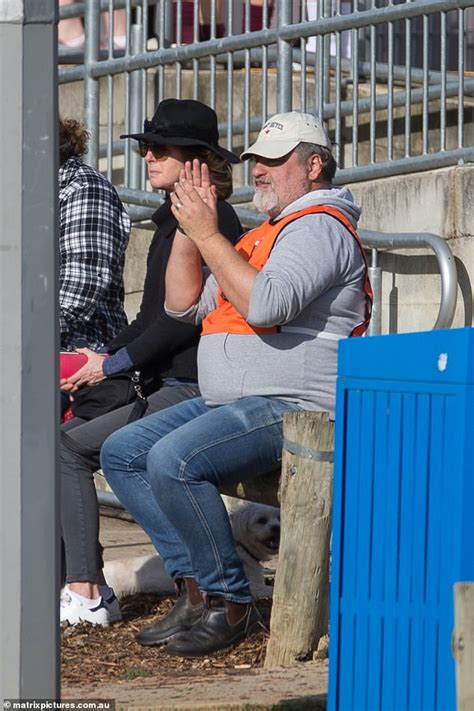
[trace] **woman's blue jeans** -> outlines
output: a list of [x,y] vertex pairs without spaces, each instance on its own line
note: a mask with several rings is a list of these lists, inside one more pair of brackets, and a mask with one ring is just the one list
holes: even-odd
[[185,401],[124,427],[107,438],[101,452],[101,463],[107,480],[119,499],[148,534],[162,557],[167,571],[174,579],[194,576],[203,592],[241,603],[251,601],[250,590],[234,543],[227,513],[218,491],[220,485],[239,482],[280,468],[282,447],[282,418],[285,411],[299,409],[295,404],[253,395],[219,407],[208,407],[201,397]]

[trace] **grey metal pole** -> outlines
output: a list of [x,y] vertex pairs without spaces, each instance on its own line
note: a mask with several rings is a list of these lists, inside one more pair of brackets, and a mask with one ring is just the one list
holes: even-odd
[[[143,118],[142,114],[143,100],[143,82],[142,77],[144,70],[136,70],[130,74],[130,132],[135,133],[141,133],[143,126]],[[142,171],[142,160],[137,152],[132,148],[129,159],[129,187],[139,189],[143,188],[141,181]],[[143,37],[143,24],[133,24],[131,30],[131,47],[132,55],[141,51]]]
[[55,0],[7,0],[0,4],[0,94],[3,106],[0,115],[0,266],[1,292],[0,312],[1,396],[0,402],[1,500],[1,578],[2,609],[0,698],[59,699],[59,651],[57,498],[57,459],[56,432],[59,415],[58,401],[56,276],[57,106],[57,36],[55,24]]
[[[277,113],[292,111],[292,47],[290,41],[284,40],[279,37],[277,43]],[[292,2],[289,0],[278,0],[277,5],[277,17],[278,29],[283,27],[292,23]]]
[[99,153],[99,118],[100,96],[100,80],[91,76],[89,69],[90,65],[98,60],[99,56],[100,32],[100,0],[87,0],[85,8],[85,49],[84,56],[85,70],[84,93],[84,114],[86,127],[90,134],[90,138],[87,159],[88,164],[96,168],[98,167]]
[[374,298],[373,303],[372,316],[367,331],[367,335],[377,335],[381,334],[382,312],[382,272],[381,268],[378,264],[378,253],[377,249],[372,249],[372,256],[371,265],[368,270]]

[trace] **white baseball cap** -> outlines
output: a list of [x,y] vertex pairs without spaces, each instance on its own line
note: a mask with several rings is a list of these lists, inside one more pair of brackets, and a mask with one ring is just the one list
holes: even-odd
[[267,120],[260,132],[255,143],[240,155],[241,161],[256,156],[273,159],[282,157],[294,149],[300,142],[317,144],[331,150],[331,143],[323,126],[315,117],[310,114],[295,111],[277,114]]

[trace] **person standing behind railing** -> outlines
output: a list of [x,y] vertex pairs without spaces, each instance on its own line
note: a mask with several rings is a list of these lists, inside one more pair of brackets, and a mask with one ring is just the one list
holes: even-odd
[[[183,0],[181,7],[181,31],[180,35],[182,44],[190,44],[194,42],[194,0]],[[211,21],[211,0],[202,0],[199,4],[199,28],[198,37],[199,41],[206,41],[210,39],[213,33],[213,27]],[[257,31],[263,29],[263,0],[251,0],[250,5],[250,31]],[[223,37],[226,33],[225,14],[222,0],[216,0],[215,7],[215,37]],[[240,8],[234,7],[235,23],[234,34],[244,33],[246,29],[245,16],[245,1]],[[172,41],[176,42],[178,37],[177,26],[177,3],[173,2],[172,29]],[[268,0],[268,24],[272,18],[274,4],[273,0]]]
[[[58,26],[58,39],[59,45],[69,49],[82,49],[85,41],[84,29],[80,17],[74,17],[61,20]],[[125,49],[126,43],[126,11],[122,9],[114,12],[114,48],[120,50]],[[102,38],[101,42],[104,47],[108,33],[108,19],[109,13],[103,13],[102,18]],[[59,5],[64,6],[74,4],[75,0],[59,0]]]

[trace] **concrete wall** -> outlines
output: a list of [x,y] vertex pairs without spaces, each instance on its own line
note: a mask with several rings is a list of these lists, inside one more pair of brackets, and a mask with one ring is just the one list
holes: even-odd
[[[428,232],[437,234],[444,238],[455,256],[458,275],[458,300],[453,326],[459,327],[473,325],[473,303],[471,287],[474,282],[474,166],[464,166],[397,177],[388,178],[350,186],[363,209],[361,227],[367,229],[394,232]],[[382,253],[380,261],[383,271],[383,332],[401,332],[430,329],[436,320],[440,298],[440,280],[436,259],[430,250],[402,250]]]

